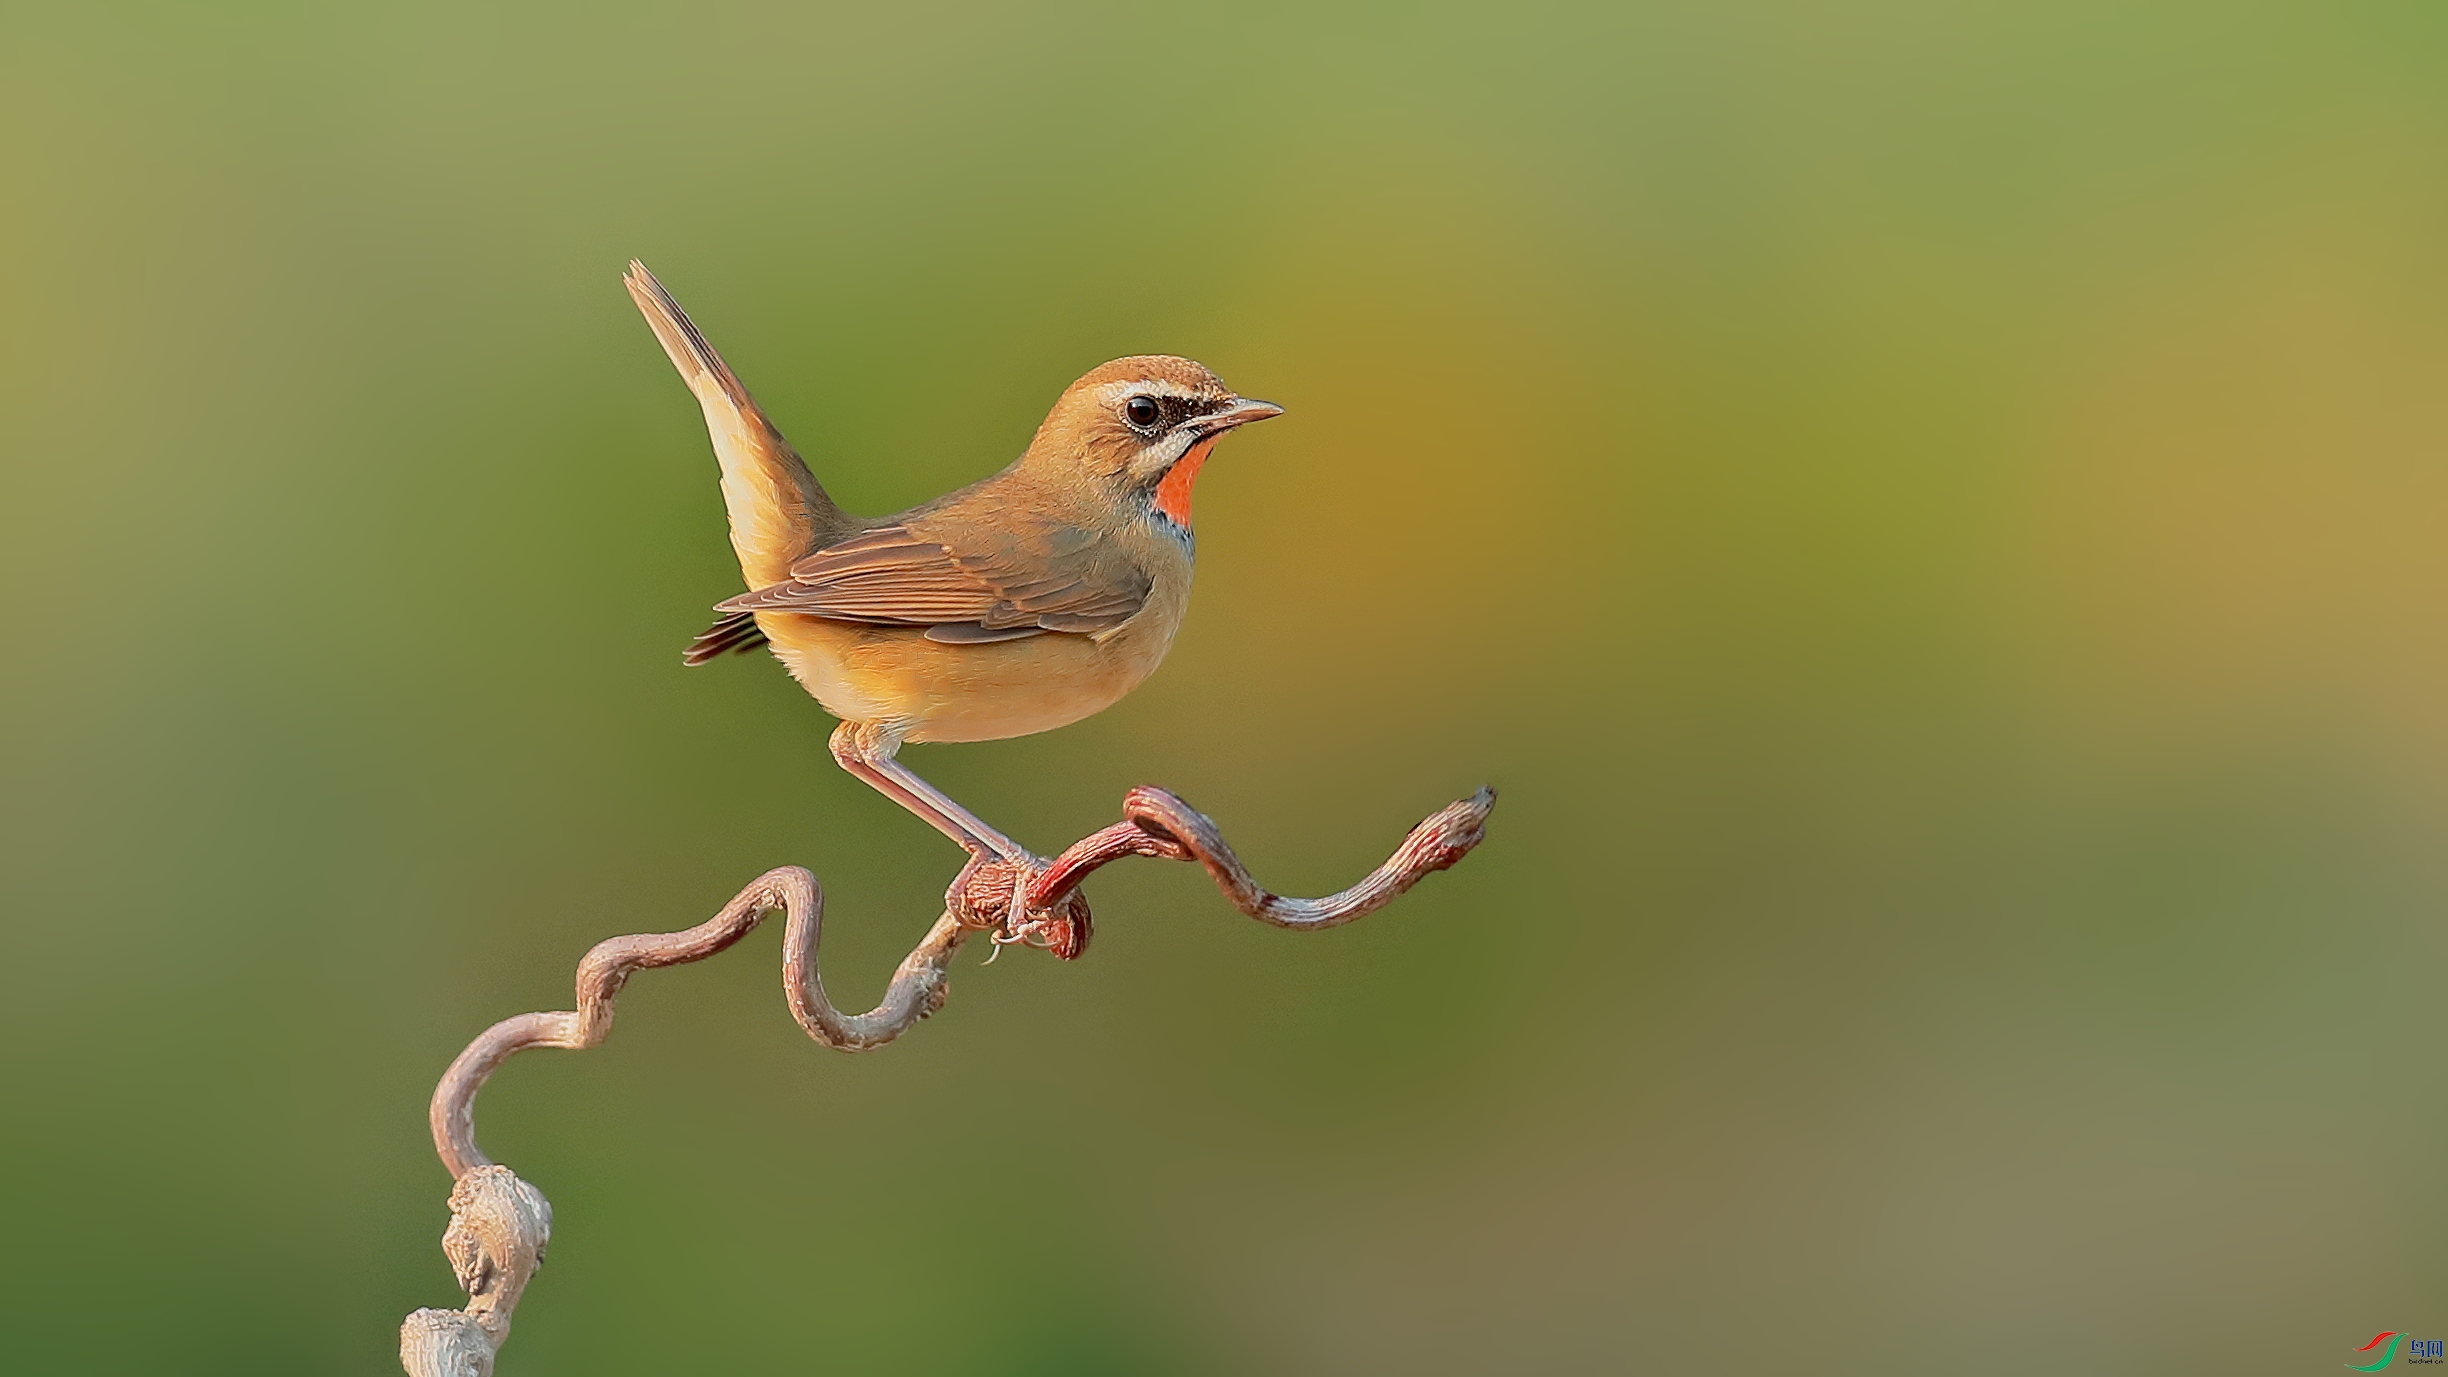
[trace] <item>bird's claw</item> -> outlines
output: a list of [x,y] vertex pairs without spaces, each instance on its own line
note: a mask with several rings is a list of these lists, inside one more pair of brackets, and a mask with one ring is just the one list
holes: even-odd
[[1033,857],[1018,862],[976,855],[959,873],[946,895],[946,908],[963,927],[989,933],[995,948],[990,963],[1005,945],[1021,944],[1042,948],[1065,960],[1075,959],[1083,952],[1089,936],[1091,919],[1086,901],[1075,887],[1045,907],[1034,905],[1028,897],[1047,865]]

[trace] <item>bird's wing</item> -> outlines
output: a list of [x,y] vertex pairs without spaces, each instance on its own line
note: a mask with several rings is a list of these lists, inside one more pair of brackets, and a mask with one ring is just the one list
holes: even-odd
[[727,652],[746,653],[767,642],[766,636],[749,612],[736,612],[720,618],[706,631],[700,634],[683,653],[683,664],[692,667],[703,665]]
[[1151,587],[1147,573],[1095,533],[1055,521],[1009,523],[1008,519],[988,525],[914,518],[860,534],[797,561],[787,580],[719,603],[722,612],[787,611],[844,621],[927,627],[930,639],[954,643],[997,641],[1051,632],[1093,634],[1118,626],[1142,609]]

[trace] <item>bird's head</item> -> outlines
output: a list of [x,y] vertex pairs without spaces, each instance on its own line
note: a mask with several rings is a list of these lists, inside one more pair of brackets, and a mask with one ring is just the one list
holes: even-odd
[[1159,518],[1186,532],[1191,521],[1191,490],[1201,466],[1220,437],[1236,427],[1282,414],[1279,405],[1239,397],[1204,366],[1185,358],[1157,355],[1118,359],[1096,368],[1065,389],[1029,447],[1029,464],[1051,477],[1091,481],[1135,502],[1142,502]]

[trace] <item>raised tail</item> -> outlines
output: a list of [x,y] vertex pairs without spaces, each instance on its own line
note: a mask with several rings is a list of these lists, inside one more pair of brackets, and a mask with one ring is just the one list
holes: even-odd
[[790,445],[674,299],[640,261],[632,260],[623,281],[666,353],[701,405],[718,459],[732,542],[749,590],[784,581],[791,563],[855,525],[839,511]]

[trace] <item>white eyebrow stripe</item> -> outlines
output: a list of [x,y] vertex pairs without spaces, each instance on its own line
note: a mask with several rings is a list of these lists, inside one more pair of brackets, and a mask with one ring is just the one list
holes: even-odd
[[1187,388],[1165,380],[1146,379],[1121,381],[1102,385],[1095,394],[1099,401],[1108,404],[1116,403],[1130,395],[1149,395],[1190,402],[1222,400],[1211,392]]

